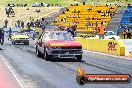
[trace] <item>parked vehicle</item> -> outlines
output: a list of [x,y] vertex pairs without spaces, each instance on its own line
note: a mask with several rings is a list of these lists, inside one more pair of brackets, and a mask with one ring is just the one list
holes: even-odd
[[[117,34],[113,31],[106,31],[104,37],[106,39],[120,39],[119,35],[118,37]],[[100,38],[98,37],[100,36],[96,35],[97,38]]]

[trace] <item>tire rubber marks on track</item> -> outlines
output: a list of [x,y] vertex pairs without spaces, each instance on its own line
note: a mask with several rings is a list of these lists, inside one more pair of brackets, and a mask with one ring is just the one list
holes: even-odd
[[[89,65],[89,66],[95,67],[99,69],[102,69],[102,70],[109,71],[109,72],[116,73],[117,74],[118,73],[118,74],[121,74],[121,72],[118,72],[119,71],[113,70],[111,67],[106,66],[102,64],[97,64],[97,65],[95,65],[96,63],[92,63],[90,62],[89,63],[84,61],[84,62],[80,62],[80,64]],[[23,50],[30,53],[35,53],[35,51],[33,52],[33,50],[32,49],[33,49],[33,47],[30,47],[28,46],[28,47],[27,46],[15,46],[15,47]],[[77,71],[68,67],[65,66],[59,63],[53,63],[58,65],[69,70],[73,72],[76,72]],[[28,49],[28,48],[32,48],[32,49]],[[23,48],[24,47],[24,48]],[[27,47],[27,48],[26,47]],[[35,48],[34,48],[35,49]],[[85,52],[85,51],[84,51]]]

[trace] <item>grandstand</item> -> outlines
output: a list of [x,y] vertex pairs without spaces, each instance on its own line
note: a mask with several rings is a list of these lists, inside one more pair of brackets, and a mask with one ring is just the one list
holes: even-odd
[[58,26],[70,27],[74,24],[72,23],[76,23],[77,25],[77,32],[80,33],[92,32],[96,32],[97,30],[97,26],[100,25],[101,22],[104,22],[105,26],[107,26],[114,14],[118,7],[114,5],[115,6],[105,6],[101,5],[95,6],[82,5],[78,6],[71,6],[65,9],[67,10],[63,11],[61,15],[56,18],[54,24]]
[[119,26],[118,28],[118,32],[123,32],[123,30],[125,30],[129,28],[132,30],[132,6],[127,6],[126,11],[125,11]]

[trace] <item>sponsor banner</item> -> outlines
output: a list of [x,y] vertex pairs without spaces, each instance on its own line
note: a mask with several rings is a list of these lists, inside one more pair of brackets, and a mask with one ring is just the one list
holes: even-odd
[[131,76],[127,74],[86,74],[82,76],[78,75],[77,76],[77,81],[78,83],[84,85],[82,84],[89,83],[96,83],[105,84],[103,83],[110,84],[124,84],[122,83],[127,84],[131,82]]

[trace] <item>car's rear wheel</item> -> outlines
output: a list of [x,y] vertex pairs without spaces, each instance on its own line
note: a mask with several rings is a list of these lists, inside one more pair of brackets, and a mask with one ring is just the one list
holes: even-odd
[[82,55],[76,55],[77,60],[80,61],[81,61],[82,57]]
[[36,51],[37,57],[41,57],[41,53],[36,45]]

